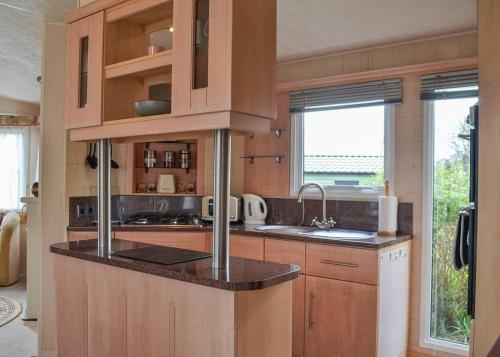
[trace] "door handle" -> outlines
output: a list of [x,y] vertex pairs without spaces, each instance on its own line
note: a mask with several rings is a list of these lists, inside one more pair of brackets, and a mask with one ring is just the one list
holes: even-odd
[[312,329],[312,327],[314,323],[312,315],[313,309],[313,302],[314,296],[312,292],[310,293],[309,306],[309,319],[308,323],[309,329]]
[[354,263],[350,263],[339,261],[326,259],[322,259],[321,261],[320,259],[320,263],[324,264],[341,266],[348,267],[359,267],[359,264]]

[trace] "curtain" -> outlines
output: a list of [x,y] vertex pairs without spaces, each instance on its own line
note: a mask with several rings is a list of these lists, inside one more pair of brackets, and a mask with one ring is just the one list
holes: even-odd
[[0,209],[5,210],[21,209],[21,205],[20,198],[26,195],[26,187],[28,182],[29,154],[29,128],[8,128],[4,127],[0,129]]

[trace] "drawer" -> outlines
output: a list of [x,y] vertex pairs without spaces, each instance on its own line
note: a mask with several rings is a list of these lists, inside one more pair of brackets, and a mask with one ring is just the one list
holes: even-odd
[[68,241],[88,240],[89,239],[97,239],[98,237],[97,231],[69,231],[68,234]]
[[259,260],[264,260],[264,239],[259,237],[243,236],[235,235],[231,234],[229,242],[230,255],[243,258]]
[[275,239],[265,238],[265,260],[285,264],[295,264],[301,266],[301,273],[305,274],[306,263],[305,252],[305,243]]
[[205,233],[189,232],[155,232],[123,231],[115,232],[115,237],[119,239],[128,240],[138,242],[165,246],[185,249],[189,249],[201,251],[207,251]]
[[307,275],[317,276],[322,277],[374,285],[378,285],[378,254],[377,250],[361,249],[308,243],[306,246],[306,269]]

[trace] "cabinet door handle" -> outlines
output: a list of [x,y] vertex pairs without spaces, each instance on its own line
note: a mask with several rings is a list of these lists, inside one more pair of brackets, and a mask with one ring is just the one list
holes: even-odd
[[320,263],[324,264],[341,266],[348,267],[359,267],[359,264],[355,263],[350,263],[339,261],[326,259],[322,259],[321,261],[320,259]]
[[312,315],[313,309],[313,302],[314,296],[312,292],[310,293],[309,306],[309,319],[308,323],[309,329],[312,329],[312,327],[314,323]]

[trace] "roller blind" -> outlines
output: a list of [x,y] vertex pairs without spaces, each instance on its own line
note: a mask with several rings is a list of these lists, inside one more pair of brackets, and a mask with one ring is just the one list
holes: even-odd
[[296,91],[290,92],[290,108],[291,112],[304,112],[358,107],[367,106],[382,105],[402,102],[402,79],[392,79],[372,81],[354,84],[350,84],[310,89]]
[[466,70],[425,75],[421,77],[421,100],[431,100],[450,99],[474,97],[478,96],[478,72],[477,68],[472,70]]

